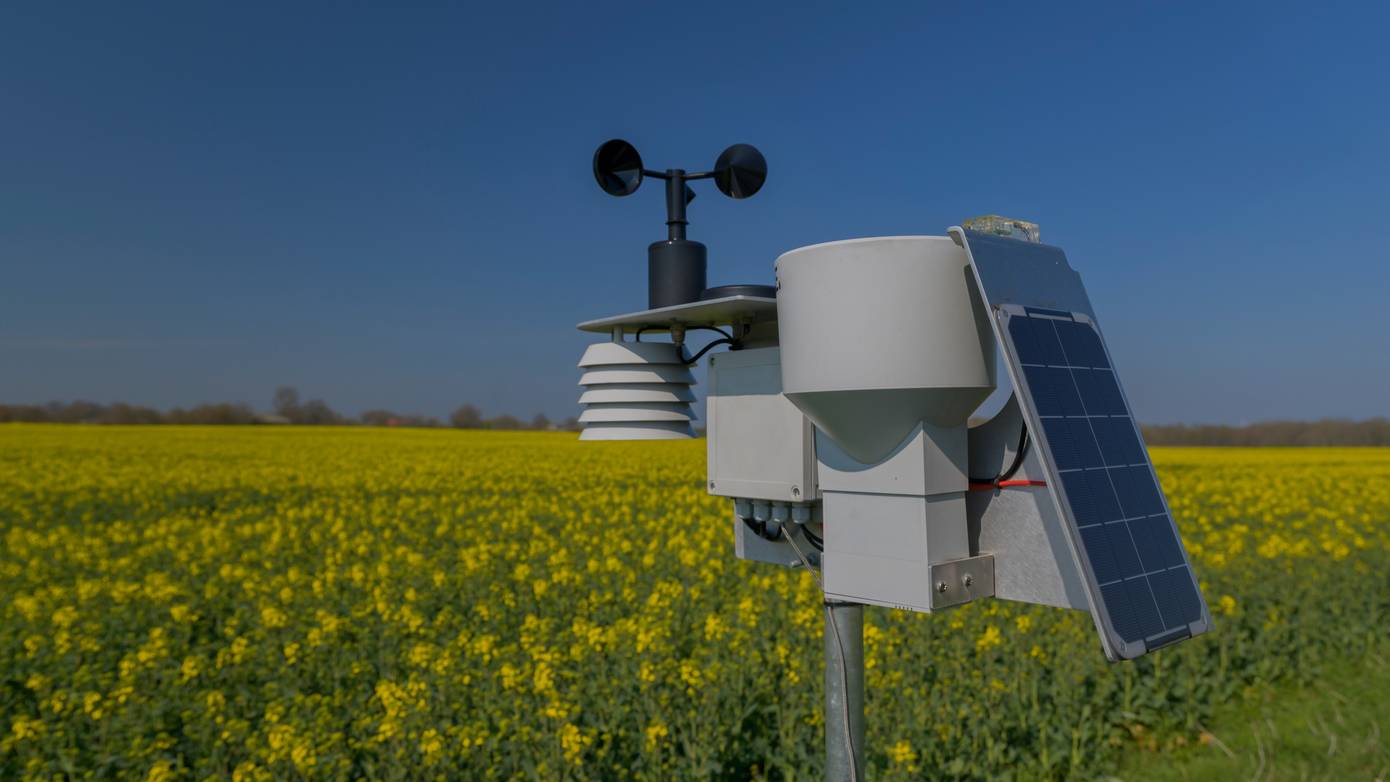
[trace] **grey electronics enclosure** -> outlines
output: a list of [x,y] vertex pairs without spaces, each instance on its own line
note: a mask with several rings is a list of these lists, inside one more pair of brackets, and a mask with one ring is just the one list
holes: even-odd
[[953,228],[949,234],[966,250],[974,276],[991,313],[990,319],[1016,391],[1015,398],[1033,439],[1055,512],[1063,530],[1108,658],[1132,659],[1160,647],[1209,630],[1210,616],[1081,281],[1059,248]]
[[780,349],[773,347],[733,351],[709,357],[707,412],[707,457],[709,493],[721,496],[792,503],[813,500],[817,495],[813,427],[799,409],[782,394]]
[[[706,406],[708,492],[734,500],[735,553],[739,558],[789,566],[801,565],[796,550],[787,542],[786,535],[801,534],[801,526],[808,524],[820,530],[813,425],[782,393],[779,348],[765,347],[726,352],[710,357]],[[810,552],[809,541],[802,546]]]

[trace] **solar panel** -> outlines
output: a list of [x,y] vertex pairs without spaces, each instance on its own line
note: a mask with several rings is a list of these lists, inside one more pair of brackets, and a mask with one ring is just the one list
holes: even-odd
[[1108,656],[1127,659],[1206,631],[1211,622],[1191,567],[1081,283],[1058,248],[962,231],[982,292],[991,309],[1019,399],[1049,478],[1048,484],[1072,539],[1072,548],[1087,586],[1094,615]]

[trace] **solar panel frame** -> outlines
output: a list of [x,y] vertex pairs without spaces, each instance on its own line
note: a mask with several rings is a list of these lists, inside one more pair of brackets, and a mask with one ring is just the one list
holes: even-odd
[[[1064,523],[1075,564],[1083,577],[1094,620],[1108,659],[1133,659],[1163,646],[1206,632],[1211,625],[1210,615],[1113,362],[1081,282],[1059,248],[951,228],[951,235],[966,249],[977,284],[993,315],[991,319],[1023,416],[1037,446],[1057,512]],[[1039,342],[1042,323],[1051,326],[1059,349]],[[1062,363],[1071,389],[1048,362],[1055,359]],[[1023,362],[1020,353],[1044,360]],[[1095,405],[1096,417],[1092,417],[1086,401]],[[1089,431],[1083,433],[1078,422],[1084,420]]]

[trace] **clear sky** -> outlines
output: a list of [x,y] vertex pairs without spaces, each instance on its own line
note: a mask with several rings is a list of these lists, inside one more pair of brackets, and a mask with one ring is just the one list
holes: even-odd
[[940,232],[964,218],[990,212],[1034,220],[1084,276],[1140,419],[1155,423],[1390,415],[1387,220],[1390,216],[1390,7],[1380,3],[1012,4],[949,3],[794,5],[511,3],[409,9],[399,4],[103,3],[8,4],[0,12],[0,401],[85,398],[165,407],[231,399],[267,408],[275,385],[292,384],[350,414],[373,407],[440,415],[469,400],[490,414],[577,413],[576,360],[590,339],[574,323],[645,307],[645,244],[664,236],[662,196],[654,182],[622,201],[601,194],[588,171],[594,146],[615,135],[634,141],[650,167],[707,168],[728,143],[751,142],[767,155],[771,177],[757,197],[736,203],[700,182],[689,234],[710,246],[710,283],[770,282],[775,256],[800,245],[860,236]]

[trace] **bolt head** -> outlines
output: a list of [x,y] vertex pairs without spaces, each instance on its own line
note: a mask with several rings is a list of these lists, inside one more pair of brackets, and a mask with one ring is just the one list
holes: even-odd
[[962,579],[964,587],[970,587],[973,583],[973,576],[967,573]]
[[937,591],[940,593],[944,593],[948,591],[948,585],[943,581],[937,583]]

